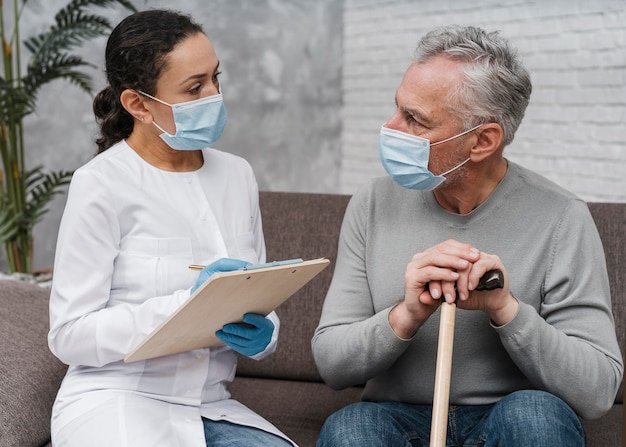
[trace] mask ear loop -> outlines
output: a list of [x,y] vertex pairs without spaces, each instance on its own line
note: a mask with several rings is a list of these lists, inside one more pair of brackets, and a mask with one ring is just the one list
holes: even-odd
[[444,176],[458,169],[464,165],[470,160],[469,156],[465,161],[443,173],[439,174],[439,176]]
[[166,105],[170,107],[172,107],[172,105],[164,101],[157,98],[142,91],[138,91],[140,94],[156,101],[164,105]]
[[[472,131],[477,129],[483,124],[480,124],[476,126],[459,134],[441,141],[436,143],[431,144],[431,147],[432,146],[446,142],[462,136],[467,134]],[[468,157],[465,161],[443,173],[439,174],[439,176],[444,176],[458,169],[464,165],[469,161],[470,161],[470,157]]]
[[[164,105],[168,106],[172,109],[172,105],[151,95],[144,92],[140,90],[138,90],[139,93],[144,96],[154,100]],[[174,136],[165,130],[153,120],[152,123],[156,127],[163,133],[169,136]]]
[[452,140],[458,138],[471,132],[477,129],[483,125],[481,124],[478,125],[470,129],[458,134],[443,140],[435,143],[431,143],[430,146],[433,146],[441,144]]

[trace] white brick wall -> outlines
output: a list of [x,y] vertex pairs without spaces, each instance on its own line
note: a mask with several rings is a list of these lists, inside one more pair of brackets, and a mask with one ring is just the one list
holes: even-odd
[[504,152],[509,158],[544,175],[589,201],[626,201],[626,0],[545,0],[541,1],[507,0],[484,1],[466,0],[344,0],[343,112],[341,187],[343,193],[351,193],[369,178],[384,174],[377,155],[378,133],[380,126],[394,110],[394,95],[420,37],[434,26],[453,23],[480,26],[488,30],[498,30],[517,47],[531,73],[533,89],[530,105],[514,141]]

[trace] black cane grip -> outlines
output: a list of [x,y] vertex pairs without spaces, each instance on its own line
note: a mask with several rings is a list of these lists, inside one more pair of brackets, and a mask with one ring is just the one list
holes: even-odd
[[478,284],[476,288],[477,291],[489,290],[493,290],[499,288],[504,288],[504,280],[502,270],[491,270],[485,273],[480,279]]
[[[501,270],[490,270],[482,276],[478,282],[478,284],[475,289],[479,291],[484,290],[489,290],[500,289],[504,287],[504,277]],[[425,289],[428,290],[428,283],[426,283]]]
[[[495,269],[497,270],[491,270],[487,272],[481,277],[477,286],[475,290],[479,291],[492,290],[504,287],[504,281],[503,274],[501,270]],[[425,290],[429,290],[429,282],[425,286]]]

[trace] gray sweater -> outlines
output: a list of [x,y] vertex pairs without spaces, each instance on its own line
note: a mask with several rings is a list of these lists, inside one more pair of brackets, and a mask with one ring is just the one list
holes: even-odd
[[405,268],[413,255],[448,239],[471,243],[480,250],[500,257],[508,271],[511,292],[520,302],[520,310],[512,321],[501,327],[494,327],[485,313],[458,309],[456,321],[450,397],[450,404],[467,405],[492,403],[515,390],[526,389],[546,390],[563,399],[583,418],[598,418],[613,405],[623,372],[623,363],[616,338],[603,248],[589,210],[583,201],[544,178],[510,161],[507,174],[487,201],[467,215],[453,214],[441,209],[432,193],[401,188],[388,177],[373,180],[354,195],[347,209],[342,227],[334,276],[324,304],[320,322],[312,341],[313,352],[320,374],[332,388],[366,384],[362,398],[369,401],[396,401],[432,405],[439,319],[438,310],[411,340],[402,340],[395,335],[388,322],[389,311],[403,297]]

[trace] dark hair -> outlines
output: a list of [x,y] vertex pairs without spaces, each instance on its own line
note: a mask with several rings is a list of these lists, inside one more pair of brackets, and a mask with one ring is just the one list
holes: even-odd
[[96,140],[99,154],[131,134],[134,124],[133,117],[121,106],[120,95],[125,89],[133,89],[153,95],[156,89],[156,83],[166,66],[168,54],[183,40],[195,34],[203,32],[202,27],[186,15],[170,10],[148,10],[135,13],[125,18],[113,29],[106,45],[105,60],[105,67],[108,86],[96,95],[93,102],[93,110],[100,129],[100,135]]

